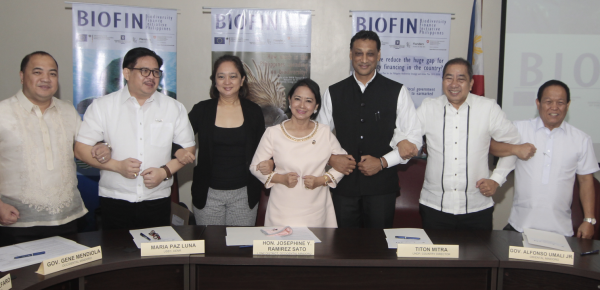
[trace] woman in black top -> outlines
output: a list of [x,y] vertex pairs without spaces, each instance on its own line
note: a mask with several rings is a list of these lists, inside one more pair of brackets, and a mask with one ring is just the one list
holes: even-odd
[[[237,56],[225,55],[215,61],[211,77],[210,99],[197,103],[189,113],[189,118],[194,131],[198,136],[198,162],[194,170],[192,189],[192,201],[197,224],[204,225],[254,226],[255,222],[262,183],[253,176],[248,169],[259,142],[265,130],[264,118],[260,106],[246,99],[249,92],[248,81],[241,61]],[[193,157],[180,150],[176,154],[179,160],[193,161]]]

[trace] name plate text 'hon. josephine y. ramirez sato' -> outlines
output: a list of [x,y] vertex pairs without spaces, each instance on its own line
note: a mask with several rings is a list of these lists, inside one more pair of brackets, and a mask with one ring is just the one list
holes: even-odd
[[314,240],[253,240],[253,255],[314,255]]

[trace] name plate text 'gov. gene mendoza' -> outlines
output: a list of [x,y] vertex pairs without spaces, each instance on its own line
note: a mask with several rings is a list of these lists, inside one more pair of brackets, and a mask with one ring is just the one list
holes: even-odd
[[102,251],[100,246],[72,253],[58,257],[45,260],[41,263],[36,273],[46,275],[63,270],[77,266],[94,261],[102,259]]

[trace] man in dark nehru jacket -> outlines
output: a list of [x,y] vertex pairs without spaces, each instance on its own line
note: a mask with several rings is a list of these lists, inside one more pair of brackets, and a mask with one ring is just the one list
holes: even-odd
[[329,87],[323,97],[321,113],[317,117],[317,122],[329,125],[332,130],[336,129],[336,135],[341,145],[349,154],[330,157],[330,164],[335,169],[347,175],[332,192],[332,197],[339,227],[391,228],[393,222],[396,197],[399,191],[398,181],[395,165],[405,163],[418,152],[422,142],[420,125],[413,102],[407,89],[401,84],[387,78],[376,72],[377,64],[381,56],[380,51],[381,43],[377,33],[370,31],[360,31],[350,40],[350,56],[354,72],[351,76]]

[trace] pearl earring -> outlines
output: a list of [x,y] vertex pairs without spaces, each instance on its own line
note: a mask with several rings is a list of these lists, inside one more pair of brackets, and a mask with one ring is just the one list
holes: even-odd
[[288,106],[291,111],[291,105]]
[[314,114],[318,113],[317,112],[316,108],[314,111]]

